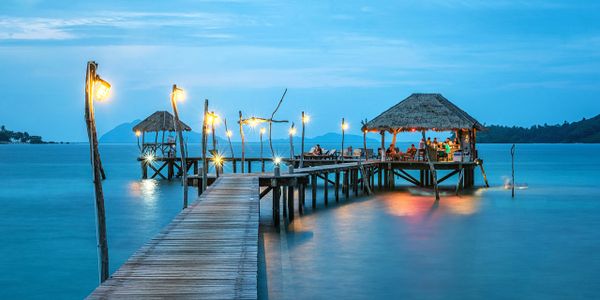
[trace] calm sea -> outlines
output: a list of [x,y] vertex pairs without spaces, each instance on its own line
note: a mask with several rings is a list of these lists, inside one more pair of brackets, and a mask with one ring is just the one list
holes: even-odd
[[[402,299],[548,299],[599,298],[600,283],[600,145],[517,145],[516,162],[517,183],[526,184],[528,189],[518,190],[515,200],[502,186],[510,172],[510,145],[479,145],[491,187],[458,197],[448,194],[437,204],[427,195],[406,189],[333,203],[325,208],[321,200],[316,211],[309,209],[282,233],[270,226],[270,202],[264,199],[261,205],[261,224],[262,250],[259,278],[261,298],[316,299]],[[0,145],[0,299],[75,299],[84,297],[98,285],[93,192],[87,145]],[[179,181],[140,180],[137,147],[132,145],[104,145],[100,148],[108,178],[104,183],[106,203],[111,272],[117,269],[132,253],[170,221],[181,209],[181,187]],[[256,156],[259,146],[251,143],[249,155]],[[275,145],[280,155],[287,152],[287,145]],[[197,153],[198,145],[189,145],[193,156]],[[477,171],[477,183],[482,184],[481,176]]]

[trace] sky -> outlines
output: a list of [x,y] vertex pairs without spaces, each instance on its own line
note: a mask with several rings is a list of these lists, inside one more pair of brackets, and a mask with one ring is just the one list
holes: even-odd
[[[341,117],[348,119],[351,133],[359,133],[360,120],[370,119],[415,92],[439,92],[484,124],[527,125],[579,120],[600,114],[600,1],[482,0],[338,1],[190,1],[131,1],[1,0],[0,10],[0,124],[58,141],[85,141],[86,135],[84,119],[84,82],[86,62],[94,59],[99,65],[98,73],[112,84],[111,98],[95,105],[98,130],[101,134],[122,123],[144,118],[157,110],[170,110],[169,95],[172,83],[185,89],[188,98],[179,106],[182,120],[198,131],[204,99],[209,99],[210,108],[234,124],[240,110],[247,116],[269,117],[286,87],[288,91],[277,118],[299,123],[301,110],[312,116],[306,132],[309,137],[340,130]],[[276,124],[273,135],[284,137],[288,125]]]

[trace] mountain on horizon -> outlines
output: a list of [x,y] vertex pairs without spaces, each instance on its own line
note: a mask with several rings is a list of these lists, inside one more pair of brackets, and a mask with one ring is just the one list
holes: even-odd
[[[135,120],[129,123],[123,123],[119,125],[102,135],[99,140],[102,143],[118,143],[133,144],[137,143],[137,138],[132,129],[141,120]],[[311,137],[305,137],[305,143],[332,143],[341,141],[341,134],[330,132],[322,135]],[[184,132],[184,138],[190,143],[201,143],[201,133],[192,131],[190,132]],[[349,144],[359,144],[363,142],[363,136],[352,134],[345,134],[345,141]],[[290,138],[279,138],[273,139],[273,143],[288,143]],[[217,136],[217,139],[219,143],[227,142],[226,138]],[[294,136],[294,143],[299,143],[302,139],[298,136]],[[367,143],[375,143],[378,141],[371,138],[367,138]],[[149,136],[147,133],[146,137],[148,140]]]

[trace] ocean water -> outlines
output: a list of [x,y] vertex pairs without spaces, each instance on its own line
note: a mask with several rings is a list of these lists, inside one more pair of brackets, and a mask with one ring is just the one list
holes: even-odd
[[[514,200],[502,186],[510,172],[510,145],[479,145],[491,188],[474,191],[457,197],[447,193],[437,205],[431,197],[410,189],[379,193],[370,197],[353,198],[336,203],[330,199],[328,208],[320,201],[315,212],[308,206],[306,214],[279,231],[270,225],[270,200],[261,201],[261,262],[259,276],[259,297],[274,299],[330,299],[336,297],[348,299],[385,299],[392,298],[427,299],[550,299],[596,298],[600,291],[600,183],[597,176],[600,166],[600,145],[517,145],[516,162],[516,182],[528,185],[528,189],[518,190]],[[87,145],[0,145],[0,295],[0,299],[75,299],[84,297],[96,287],[98,280],[93,194]],[[138,151],[135,145],[102,145],[100,149],[108,178],[104,181],[111,271],[116,270],[130,255],[168,223],[181,210],[182,196],[180,181],[140,180],[140,165],[135,161]],[[258,144],[249,144],[248,156],[258,156]],[[279,155],[286,155],[287,145],[275,145]],[[191,155],[197,155],[198,145],[190,145]],[[481,176],[477,171],[476,182],[481,185]]]

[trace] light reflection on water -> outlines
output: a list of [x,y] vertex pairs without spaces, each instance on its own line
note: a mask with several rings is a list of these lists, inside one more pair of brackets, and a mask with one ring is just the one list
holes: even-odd
[[129,188],[128,190],[131,196],[142,200],[144,204],[150,206],[154,206],[157,200],[158,196],[158,181],[154,179],[144,179],[137,181],[133,181],[129,183]]

